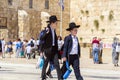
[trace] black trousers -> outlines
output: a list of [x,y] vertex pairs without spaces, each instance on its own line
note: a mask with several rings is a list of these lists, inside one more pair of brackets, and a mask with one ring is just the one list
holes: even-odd
[[[83,77],[81,75],[79,65],[79,59],[78,55],[70,55],[68,61],[70,66],[71,64],[74,70],[75,75],[77,80],[83,80]],[[63,61],[63,65],[61,69],[62,73],[62,77],[64,75],[67,69],[66,67],[66,63],[64,62]]]
[[54,65],[54,61],[50,61],[49,64],[49,68],[47,72],[48,75],[51,74],[51,64]]
[[[43,67],[42,72],[42,79],[46,79],[46,69],[48,65],[48,61],[49,62],[52,60],[54,64],[54,66],[57,71],[58,80],[62,79],[61,78],[61,72],[58,59],[58,53],[53,51],[55,51],[56,51],[54,47],[53,46],[51,51],[53,52],[49,52],[51,53],[51,56],[49,56],[46,54],[50,54],[49,53],[45,53],[46,56],[47,55],[46,58],[45,58]],[[47,52],[48,52],[48,51],[47,50]]]
[[31,54],[29,52],[27,55],[28,60],[29,59],[30,59]]

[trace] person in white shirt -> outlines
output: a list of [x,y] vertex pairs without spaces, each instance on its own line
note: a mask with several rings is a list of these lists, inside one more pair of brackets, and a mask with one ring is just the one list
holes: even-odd
[[28,43],[29,44],[33,43],[34,48],[36,44],[36,42],[34,38],[33,38],[31,38]]
[[31,53],[31,51],[32,49],[30,44],[28,44],[28,46],[26,48],[27,59],[30,59]]
[[5,49],[6,43],[3,37],[2,42],[2,58],[5,58]]
[[38,38],[36,41],[37,50],[39,51],[40,47],[39,44],[40,46],[40,40]]
[[62,50],[61,49],[64,43],[64,41],[63,41],[61,36],[58,36],[58,50]]
[[16,54],[16,50],[17,46],[16,48],[17,41],[16,39],[13,43],[13,53]]
[[72,21],[69,25],[69,28],[65,29],[70,32],[70,35],[66,36],[64,40],[64,46],[63,51],[62,58],[64,62],[63,63],[63,67],[61,69],[63,77],[65,73],[67,69],[66,70],[66,66],[65,62],[67,61],[69,63],[69,67],[71,64],[72,66],[73,67],[76,78],[76,80],[83,80],[83,78],[80,72],[80,66],[79,62],[80,52],[80,47],[78,39],[77,34],[78,29],[76,29],[80,27],[80,25],[77,25],[73,22]]
[[58,57],[60,61],[60,63],[62,63],[61,56],[63,52],[63,47],[64,41],[63,41],[61,36],[58,36],[58,53],[59,51]]

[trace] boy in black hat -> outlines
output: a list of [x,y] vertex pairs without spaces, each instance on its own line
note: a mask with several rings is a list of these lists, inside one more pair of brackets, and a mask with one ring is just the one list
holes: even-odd
[[81,25],[77,25],[73,22],[72,21],[69,25],[69,26],[70,27],[65,30],[70,31],[70,35],[66,36],[64,42],[64,47],[63,51],[62,58],[64,62],[63,66],[61,70],[62,70],[62,74],[63,76],[66,71],[66,67],[65,63],[66,59],[69,63],[70,66],[71,64],[74,70],[75,75],[77,80],[83,80],[83,79],[80,73],[79,64],[80,51],[80,47],[77,36],[76,37],[77,33],[77,28],[81,27],[79,26]]
[[42,38],[43,38],[45,42],[44,43],[45,47],[44,45],[44,51],[45,59],[42,71],[42,80],[46,80],[46,70],[48,63],[48,62],[52,61],[54,64],[54,66],[57,71],[58,80],[61,80],[61,74],[58,58],[58,49],[57,36],[55,30],[57,27],[57,22],[60,21],[56,19],[58,18],[54,15],[49,17],[49,21],[46,21],[49,23],[46,29],[46,32]]

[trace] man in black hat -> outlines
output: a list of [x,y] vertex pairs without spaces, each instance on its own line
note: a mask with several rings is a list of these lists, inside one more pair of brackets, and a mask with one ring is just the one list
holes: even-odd
[[57,22],[60,21],[56,19],[58,18],[54,15],[49,17],[49,21],[46,21],[49,23],[46,29],[46,33],[44,34],[43,38],[45,42],[44,44],[45,46],[44,47],[44,51],[45,59],[42,71],[42,80],[46,80],[46,70],[48,63],[48,62],[52,61],[54,64],[54,66],[57,71],[58,80],[61,80],[61,74],[58,58],[58,51],[57,36],[55,30],[57,27]]
[[65,61],[67,60],[70,66],[71,64],[74,70],[75,75],[77,80],[83,80],[83,79],[80,72],[79,65],[80,50],[80,47],[77,36],[76,37],[77,33],[77,28],[81,27],[79,26],[81,25],[77,25],[73,22],[72,21],[69,25],[69,26],[70,27],[65,30],[70,31],[70,35],[66,36],[64,42],[64,47],[62,57],[63,61],[64,61],[62,69],[61,67],[62,73],[63,76],[66,71],[66,66]]

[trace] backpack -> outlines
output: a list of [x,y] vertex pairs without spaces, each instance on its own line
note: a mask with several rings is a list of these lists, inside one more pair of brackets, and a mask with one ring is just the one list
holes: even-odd
[[34,44],[32,40],[30,43],[31,47],[34,47]]
[[43,37],[46,33],[46,30],[42,30],[39,35],[39,45],[40,49],[38,50],[43,51],[45,44],[44,46],[45,42],[45,41]]
[[17,49],[22,48],[22,42],[18,43],[16,45]]

